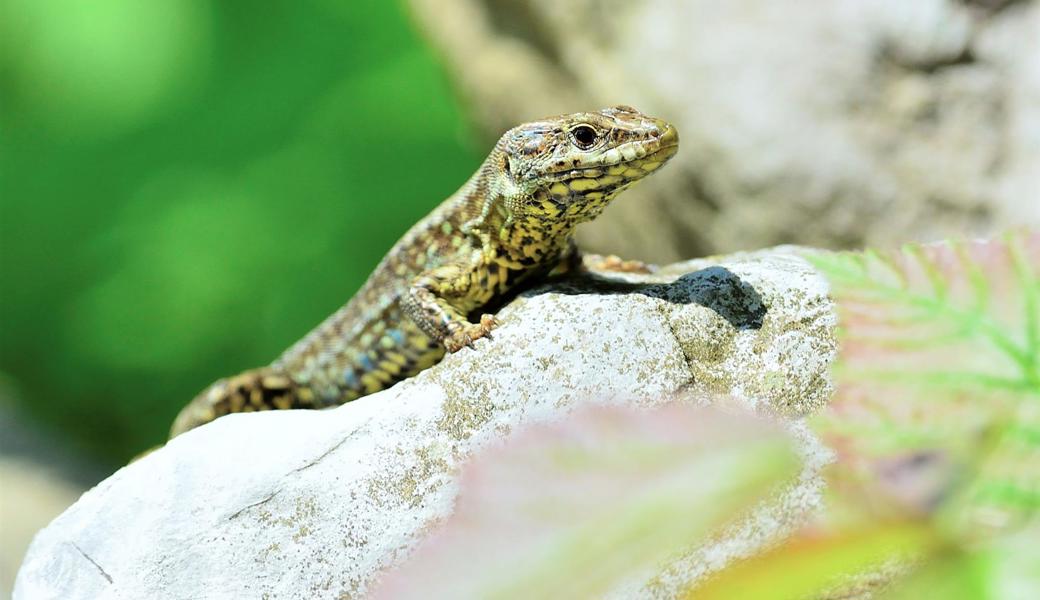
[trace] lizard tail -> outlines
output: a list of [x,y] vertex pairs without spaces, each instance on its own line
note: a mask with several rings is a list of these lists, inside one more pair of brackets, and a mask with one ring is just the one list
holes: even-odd
[[207,423],[229,413],[260,411],[276,409],[307,409],[316,407],[315,396],[310,388],[296,383],[288,375],[269,367],[248,370],[235,376],[218,380],[203,391],[181,410],[171,427],[170,438]]

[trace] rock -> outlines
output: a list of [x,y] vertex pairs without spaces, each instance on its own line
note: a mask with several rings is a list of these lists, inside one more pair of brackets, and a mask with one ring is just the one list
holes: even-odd
[[676,122],[683,147],[667,169],[629,192],[580,234],[585,248],[655,261],[783,243],[849,248],[997,232],[1014,225],[1040,225],[1040,204],[1036,200],[1040,153],[1040,0],[834,0],[826,3],[749,0],[722,3],[712,0],[570,1],[409,0],[418,21],[443,56],[475,120],[490,141],[516,122],[621,102]]
[[821,503],[819,470],[828,456],[799,422],[825,403],[832,390],[826,371],[835,354],[834,316],[824,280],[792,249],[775,250],[671,265],[652,276],[610,275],[569,280],[529,291],[500,311],[494,338],[446,358],[441,364],[388,390],[328,411],[292,411],[231,415],[179,437],[103,481],[37,535],[17,576],[15,598],[328,598],[360,597],[382,570],[404,561],[419,539],[451,511],[457,490],[456,472],[469,455],[525,425],[557,419],[581,404],[627,402],[648,406],[682,395],[729,394],[759,409],[784,415],[805,440],[806,472],[791,487],[710,545],[693,551],[635,590],[643,597],[666,596],[688,582],[767,545],[804,520]]

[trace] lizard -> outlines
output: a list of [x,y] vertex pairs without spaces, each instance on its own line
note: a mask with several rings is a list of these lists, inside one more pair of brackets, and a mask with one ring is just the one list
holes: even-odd
[[[436,364],[445,354],[469,347],[480,338],[490,338],[496,318],[482,311],[519,285],[584,266],[572,237],[577,224],[595,219],[615,196],[663,166],[678,151],[678,133],[673,125],[623,105],[598,110],[551,117],[517,126],[502,135],[485,161],[461,188],[405,233],[386,255],[352,299],[266,367],[254,368],[211,384],[182,409],[171,429],[170,438],[229,413],[276,409],[315,409],[335,406],[378,391]],[[601,265],[626,269],[618,257],[606,257]]]

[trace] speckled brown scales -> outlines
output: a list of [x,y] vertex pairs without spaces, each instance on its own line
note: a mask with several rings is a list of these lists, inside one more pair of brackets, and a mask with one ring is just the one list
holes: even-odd
[[[597,112],[569,114],[522,125],[505,133],[480,168],[462,188],[412,228],[394,246],[352,300],[268,366],[215,382],[183,409],[173,425],[171,437],[231,412],[334,406],[380,390],[435,364],[447,352],[454,352],[488,335],[495,323],[492,315],[484,314],[474,324],[468,318],[519,284],[576,262],[572,237],[575,226],[596,217],[617,194],[657,169],[677,152],[678,136],[674,126],[622,105]],[[630,263],[608,261],[604,264],[630,268]]]

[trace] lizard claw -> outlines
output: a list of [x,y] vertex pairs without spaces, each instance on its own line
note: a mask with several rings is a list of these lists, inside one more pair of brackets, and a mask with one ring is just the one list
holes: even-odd
[[471,323],[466,323],[457,327],[444,339],[443,343],[447,351],[450,353],[456,352],[464,347],[475,349],[474,342],[479,339],[484,338],[491,338],[490,330],[497,325],[493,316],[489,314],[485,314],[481,316],[480,323],[475,324]]

